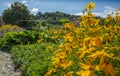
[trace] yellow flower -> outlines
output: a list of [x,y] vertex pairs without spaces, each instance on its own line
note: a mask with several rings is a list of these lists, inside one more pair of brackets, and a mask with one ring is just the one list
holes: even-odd
[[90,70],[82,70],[84,71],[80,71],[76,72],[77,75],[86,76],[90,76]]
[[92,38],[91,37],[88,37],[84,38],[84,41],[88,41]]
[[68,71],[70,72],[66,72],[68,73],[63,76],[73,76],[71,75],[75,72],[71,71]]
[[67,54],[64,52],[60,52],[55,55],[55,56],[59,58],[60,59],[62,59],[67,58]]
[[85,54],[87,53],[91,54],[93,50],[94,52],[95,48],[93,47],[92,47],[88,49],[84,48],[78,49],[80,50],[76,52],[75,55],[81,57],[79,58],[84,58]]
[[63,60],[63,61],[60,66],[64,68],[62,69],[65,69],[72,65],[73,63],[73,61]]
[[105,30],[109,30],[110,29],[110,25],[104,25]]
[[73,41],[73,38],[71,34],[70,33],[66,35],[65,34],[64,38],[67,42],[67,40],[71,42]]
[[95,20],[93,21],[95,26],[99,24],[100,21],[99,20]]
[[79,64],[79,65],[83,70],[76,72],[77,75],[86,76],[96,76],[94,72],[95,67],[91,65],[90,61],[88,60],[86,60],[86,64],[80,63]]
[[97,37],[99,38],[95,38],[95,46],[100,47],[100,46],[102,39],[103,38]]
[[81,16],[81,19],[84,20],[86,19],[86,16]]
[[50,38],[54,39],[58,38],[58,36],[53,36]]
[[105,22],[110,22],[112,20],[112,16],[108,15],[108,16],[109,17],[105,18]]
[[44,39],[41,39],[37,40],[37,43],[41,43],[43,40]]
[[69,54],[73,51],[72,50],[71,44],[67,43],[65,44],[61,44],[59,47],[63,50],[68,54]]
[[119,11],[120,11],[120,8],[116,9]]
[[53,46],[48,46],[50,45],[46,46],[46,51],[52,50],[53,48]]
[[75,28],[74,24],[70,23],[67,23],[63,26],[66,28],[70,29],[71,30]]
[[49,76],[51,73],[56,71],[55,68],[53,68],[49,70],[48,71],[44,76]]
[[79,47],[79,41],[75,42],[77,41],[73,40],[75,41],[70,43],[72,48],[76,48]]
[[86,5],[85,9],[86,7],[86,10],[91,10],[95,8],[95,2],[90,2],[90,4]]
[[58,52],[54,53],[56,55],[52,57],[53,63],[51,64],[59,66],[62,65],[60,64],[64,62],[63,61],[67,58],[67,54],[64,52],[56,51]]
[[99,65],[96,65],[95,68],[96,72],[97,71],[101,70]]
[[111,63],[106,63],[105,70],[105,72],[106,76],[110,76],[108,75],[112,76],[116,76],[115,73],[116,75],[116,71],[113,67]]
[[82,58],[84,57],[87,52],[88,54],[88,51],[83,51],[80,55],[79,57]]
[[86,14],[86,18],[87,17],[91,18],[95,16],[94,15],[92,12],[88,12],[88,14]]
[[[101,59],[106,58],[106,57],[109,58],[113,58],[113,54],[111,54],[113,53],[109,54],[106,52],[104,51],[106,50],[101,50],[103,51],[97,51],[94,53],[93,53],[87,57],[93,58],[91,59],[94,60],[98,57]],[[103,60],[99,60],[102,61],[103,63]],[[104,58],[101,58],[102,57]]]
[[87,70],[91,68],[91,66],[90,65],[86,65],[82,63],[79,63],[79,65],[82,69]]

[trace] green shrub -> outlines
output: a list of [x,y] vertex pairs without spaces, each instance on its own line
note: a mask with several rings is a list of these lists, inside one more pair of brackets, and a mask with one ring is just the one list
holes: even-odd
[[31,43],[29,44],[34,43],[39,39],[39,33],[35,31],[29,31],[25,30],[27,31],[15,32],[9,32],[4,35],[4,37],[0,39],[0,45],[3,49],[10,50],[10,48],[14,45],[22,44],[26,44]]
[[23,45],[25,46],[21,45],[13,46],[11,50],[13,60],[17,67],[18,66],[22,72],[24,76],[42,76],[46,73],[48,69],[51,65],[52,64],[51,57],[53,53],[57,48],[55,44],[33,44],[29,45]]
[[44,32],[40,34],[40,40],[42,38],[44,43],[60,43],[59,40],[59,38],[52,38],[52,36],[55,36],[53,34]]
[[25,30],[21,28],[16,25],[2,25],[2,27],[0,27],[0,37],[3,37],[5,33],[10,32],[17,32]]

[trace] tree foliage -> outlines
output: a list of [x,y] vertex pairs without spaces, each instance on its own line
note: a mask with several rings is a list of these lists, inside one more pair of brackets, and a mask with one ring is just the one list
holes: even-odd
[[32,17],[31,16],[31,15],[29,11],[25,5],[18,2],[14,2],[14,3],[10,5],[12,6],[7,9],[6,8],[2,14],[2,17],[5,23],[8,24],[12,24],[19,25],[21,27],[30,27],[31,25],[31,24],[30,20],[34,18]]

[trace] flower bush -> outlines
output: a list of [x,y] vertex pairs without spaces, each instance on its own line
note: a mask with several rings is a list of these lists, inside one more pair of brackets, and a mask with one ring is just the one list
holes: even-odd
[[[63,38],[63,44],[62,42],[59,46],[59,49],[54,52],[54,54],[51,59],[53,60],[51,68],[50,66],[48,72],[46,72],[45,76],[55,76],[53,75],[60,76],[100,76],[119,76],[120,74],[120,34],[120,16],[118,11],[114,17],[113,18],[110,14],[106,19],[105,17],[104,25],[101,25],[99,24],[100,20],[95,18],[94,13],[91,12],[91,10],[95,8],[95,3],[93,2],[89,3],[91,4],[86,5],[86,11],[83,12],[84,16],[81,16],[82,22],[81,20],[80,25],[79,27],[75,27],[73,23],[68,23],[64,25],[64,32],[66,32],[66,33]],[[84,14],[85,12],[88,14]]]

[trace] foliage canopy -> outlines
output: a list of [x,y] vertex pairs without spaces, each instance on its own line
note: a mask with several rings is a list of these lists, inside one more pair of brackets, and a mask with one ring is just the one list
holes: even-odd
[[21,27],[28,27],[32,26],[32,23],[29,21],[34,18],[33,17],[30,13],[26,6],[25,5],[18,2],[14,2],[14,3],[10,5],[12,6],[7,9],[6,8],[2,14],[3,21],[7,24],[19,25]]

